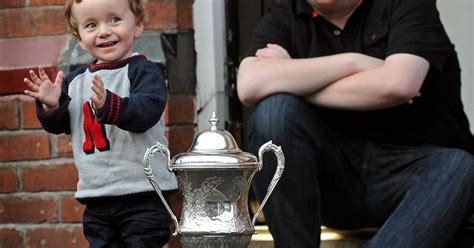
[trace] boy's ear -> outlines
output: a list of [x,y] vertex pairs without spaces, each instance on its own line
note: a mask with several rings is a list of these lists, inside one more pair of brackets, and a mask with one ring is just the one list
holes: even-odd
[[140,21],[137,25],[137,29],[134,35],[134,38],[138,38],[143,33],[144,29],[144,21]]

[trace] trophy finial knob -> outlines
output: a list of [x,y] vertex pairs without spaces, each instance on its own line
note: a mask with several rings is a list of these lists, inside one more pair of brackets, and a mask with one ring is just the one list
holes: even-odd
[[217,129],[217,124],[219,123],[219,119],[216,118],[216,113],[214,112],[212,112],[212,115],[210,119],[209,120],[209,121],[211,125],[211,129],[212,131],[216,131]]

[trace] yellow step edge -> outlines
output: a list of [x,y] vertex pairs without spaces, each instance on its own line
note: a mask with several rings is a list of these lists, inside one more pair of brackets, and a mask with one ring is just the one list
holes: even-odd
[[[256,232],[257,233],[252,236],[252,241],[259,242],[272,242],[273,240],[272,236],[269,231],[268,226],[264,225],[258,225],[254,227]],[[345,238],[346,238],[343,231],[336,231],[326,227],[322,226],[321,229],[321,240],[323,241],[336,240],[341,240]],[[359,232],[362,236],[364,233],[368,233],[375,232],[371,229],[362,229],[358,231],[353,231],[351,232],[355,233]]]

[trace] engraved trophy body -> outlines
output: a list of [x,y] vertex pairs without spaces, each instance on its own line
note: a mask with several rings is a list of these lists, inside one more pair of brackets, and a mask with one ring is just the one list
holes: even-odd
[[[255,232],[254,226],[257,218],[271,193],[282,175],[284,168],[284,156],[281,148],[269,142],[261,146],[259,150],[259,161],[254,155],[240,150],[231,134],[224,130],[217,129],[218,122],[214,113],[210,120],[211,128],[200,132],[194,140],[188,152],[179,154],[170,161],[170,153],[168,149],[159,143],[147,149],[144,159],[145,174],[170,214],[175,226],[174,235],[178,235],[182,244],[186,248],[243,248],[248,247],[252,236]],[[183,194],[183,207],[179,222],[164,198],[151,170],[150,162],[155,152],[162,152],[168,160],[168,169],[177,175],[179,187]],[[259,208],[251,221],[248,207],[248,194],[253,175],[262,168],[263,160],[263,154],[268,151],[272,151],[277,158],[277,168],[266,194]]]

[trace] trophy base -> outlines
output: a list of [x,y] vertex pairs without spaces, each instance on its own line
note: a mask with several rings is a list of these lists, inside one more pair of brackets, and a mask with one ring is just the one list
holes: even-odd
[[247,248],[250,243],[252,235],[236,234],[202,234],[202,233],[198,235],[194,234],[190,235],[189,234],[181,233],[180,238],[181,243],[184,248]]

